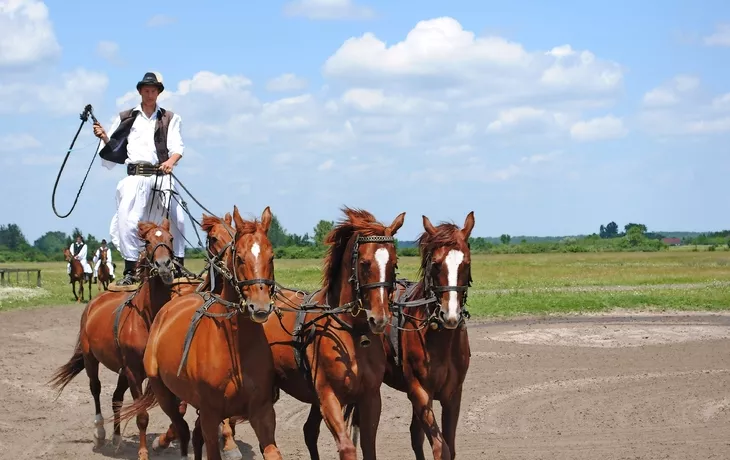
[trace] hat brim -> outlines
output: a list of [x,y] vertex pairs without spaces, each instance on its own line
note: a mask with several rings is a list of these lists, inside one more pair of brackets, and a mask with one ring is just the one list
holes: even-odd
[[142,86],[153,86],[158,88],[160,92],[164,92],[164,85],[161,83],[154,83],[141,81],[137,83],[136,87],[138,91],[139,91]]

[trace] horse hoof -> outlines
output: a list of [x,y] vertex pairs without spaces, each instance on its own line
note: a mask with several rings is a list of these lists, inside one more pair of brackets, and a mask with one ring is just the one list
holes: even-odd
[[149,460],[149,456],[147,451],[146,450],[144,451],[140,451],[138,454],[138,460]]
[[238,448],[239,447],[234,447],[236,448],[226,451],[225,450],[221,451],[221,456],[223,460],[239,460],[243,458],[242,454]]
[[114,434],[112,438],[112,444],[116,447],[120,446],[122,442],[122,436],[118,434]]
[[166,449],[170,446],[169,445],[161,446],[160,440],[161,436],[157,436],[159,437],[155,438],[152,444],[152,449],[154,452],[158,452]]

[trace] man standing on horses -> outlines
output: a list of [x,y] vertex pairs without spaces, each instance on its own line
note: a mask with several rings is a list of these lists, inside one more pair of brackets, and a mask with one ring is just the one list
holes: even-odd
[[108,247],[105,239],[102,239],[100,246],[95,253],[93,260],[94,264],[93,275],[93,283],[97,283],[97,276],[99,268],[101,264],[101,255],[104,250],[107,258],[106,263],[109,270],[110,277],[113,281],[115,277],[114,272],[114,267],[112,263],[112,256],[111,252]]
[[[116,196],[117,211],[110,224],[110,234],[119,241],[118,248],[125,261],[124,276],[116,285],[130,285],[135,283],[135,269],[143,244],[137,234],[137,225],[140,221],[149,220],[160,224],[165,216],[171,221],[174,259],[179,268],[183,266],[185,245],[184,211],[178,202],[178,192],[170,174],[183,154],[184,146],[180,131],[181,119],[179,115],[157,105],[157,98],[164,90],[161,74],[148,71],[136,85],[142,101],[133,109],[120,112],[114,121],[110,130],[112,134],[108,136],[100,124],[94,123],[94,134],[102,140],[99,152],[103,166],[110,169],[119,164],[126,164],[127,174],[117,185]],[[180,277],[180,268],[175,272]]]
[[[87,276],[92,274],[92,270],[87,260],[87,255],[88,249],[81,235],[77,234],[75,242],[70,245],[69,250],[74,258],[78,260],[81,264],[84,272]],[[69,262],[67,266],[67,274],[71,274],[71,263]]]

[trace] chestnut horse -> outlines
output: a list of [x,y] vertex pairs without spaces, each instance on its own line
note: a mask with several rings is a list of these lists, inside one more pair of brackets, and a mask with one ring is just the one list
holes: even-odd
[[220,296],[209,292],[196,293],[176,298],[163,307],[151,326],[149,342],[144,358],[144,365],[148,380],[145,396],[124,410],[121,417],[127,419],[158,404],[172,420],[179,439],[183,458],[187,456],[190,429],[179,412],[175,396],[198,408],[202,439],[193,438],[196,459],[202,456],[203,440],[209,460],[222,459],[218,446],[218,426],[224,418],[240,415],[248,419],[257,437],[264,459],[282,459],[275,441],[275,416],[274,405],[276,392],[273,362],[262,324],[267,321],[273,308],[274,280],[273,248],[267,234],[273,216],[267,206],[260,221],[244,221],[234,206],[235,233],[226,265],[231,280],[223,283]]
[[[86,274],[80,261],[74,257],[68,248],[64,248],[65,261],[70,262],[71,268],[69,276],[72,287],[72,291],[77,302],[81,302],[84,301],[84,283],[88,278],[89,284],[89,294],[91,299],[92,286],[91,285],[91,277]],[[79,282],[79,292],[81,297],[79,297],[76,292],[76,283]]]
[[111,276],[107,262],[108,258],[108,251],[111,249],[107,248],[100,251],[100,264],[99,268],[97,272],[97,292],[100,292],[103,287],[104,292],[108,290],[108,286],[111,279]]
[[[362,403],[360,415],[362,427],[361,445],[365,459],[376,459],[376,436],[381,410],[380,388],[385,371],[386,357],[382,346],[369,346],[373,335],[382,334],[391,317],[390,307],[395,284],[397,260],[394,236],[404,222],[405,212],[397,216],[389,226],[381,225],[368,211],[343,208],[345,218],[328,235],[324,243],[330,245],[325,259],[322,287],[301,301],[301,292],[284,289],[277,295],[278,321],[269,321],[264,326],[272,351],[281,389],[298,400],[312,405],[304,430],[305,441],[312,459],[319,459],[316,445],[320,424],[323,418],[335,439],[341,459],[356,459],[356,447],[347,432],[346,420],[342,412],[344,403]],[[325,314],[308,312],[309,307],[329,306],[331,310]],[[296,314],[282,312],[293,308],[297,310]]]
[[[223,219],[213,216],[203,215],[201,222],[201,229],[207,233],[207,243],[208,259],[214,266],[205,279],[199,290],[203,292],[207,291],[221,295],[223,283],[231,280],[228,272],[225,268],[230,251],[228,250],[233,241],[235,231],[232,226],[232,217],[230,213],[226,213]],[[235,442],[235,423],[238,417],[234,417],[224,420],[221,426],[221,434],[223,449],[223,457],[227,459],[241,459],[242,455]],[[174,425],[171,425],[167,432],[160,435],[153,442],[153,450],[160,451],[167,448],[173,440],[177,439],[177,434],[174,429]],[[195,439],[202,439],[199,422],[194,426],[197,433],[192,434]],[[187,403],[183,401],[180,406],[180,414],[185,415],[187,408]]]
[[[424,432],[431,444],[434,460],[451,460],[456,457],[455,438],[462,396],[462,388],[470,363],[470,348],[465,321],[468,314],[465,309],[468,288],[471,284],[471,260],[468,240],[475,223],[474,212],[469,212],[462,229],[451,223],[441,223],[435,228],[427,217],[423,216],[424,232],[417,238],[421,257],[420,280],[399,285],[396,301],[397,312],[382,341],[389,358],[384,381],[388,386],[406,393],[414,408],[410,427],[412,448],[417,460],[425,460],[423,450]],[[440,401],[442,409],[442,432],[439,428],[432,406],[433,399]]]
[[[112,404],[114,415],[114,442],[121,440],[119,412],[125,391],[130,388],[133,398],[138,399],[142,394],[141,384],[145,376],[142,361],[147,342],[149,326],[157,312],[171,297],[173,279],[172,264],[172,237],[170,233],[170,223],[166,218],[160,226],[151,222],[139,222],[138,235],[145,242],[138,266],[143,282],[134,293],[106,291],[88,304],[81,317],[79,337],[73,355],[69,361],[55,372],[49,384],[60,392],[77,375],[85,369],[90,381],[90,390],[94,399],[96,416],[94,438],[97,447],[101,446],[106,436],[100,402],[101,384],[98,376],[99,362],[119,375],[116,389],[113,395]],[[140,446],[138,456],[143,460],[148,458],[146,435],[148,416],[145,411],[137,416]]]

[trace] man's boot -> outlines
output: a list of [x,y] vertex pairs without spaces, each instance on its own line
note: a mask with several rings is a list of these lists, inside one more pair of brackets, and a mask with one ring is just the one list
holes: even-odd
[[125,260],[125,267],[123,273],[123,278],[116,282],[116,285],[122,285],[126,286],[135,284],[134,274],[135,272],[136,261]]

